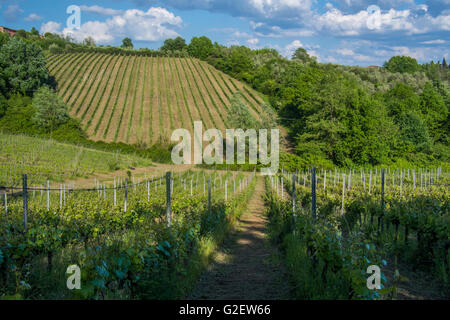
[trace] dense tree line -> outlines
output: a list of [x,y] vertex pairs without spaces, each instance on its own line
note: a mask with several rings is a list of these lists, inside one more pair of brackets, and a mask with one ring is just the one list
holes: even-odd
[[393,57],[381,67],[352,67],[319,63],[302,48],[297,49],[291,60],[284,58],[276,50],[270,49],[253,50],[243,46],[226,47],[212,42],[203,36],[200,42],[196,37],[187,47],[188,52],[195,57],[206,60],[212,65],[234,77],[246,82],[267,96],[271,104],[277,112],[281,123],[289,129],[289,134],[295,145],[295,153],[308,162],[331,162],[335,165],[348,166],[368,164],[374,165],[398,162],[403,165],[448,161],[449,145],[450,69],[444,60],[440,63],[419,64],[413,57]]

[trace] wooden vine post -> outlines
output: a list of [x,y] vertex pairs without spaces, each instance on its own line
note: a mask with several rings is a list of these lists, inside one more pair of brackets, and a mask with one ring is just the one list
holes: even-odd
[[172,173],[168,172],[166,174],[166,216],[168,227],[172,226],[171,225],[171,194],[172,190],[171,189],[171,174]]
[[211,178],[209,178],[208,181],[208,207],[209,213],[211,216],[212,212],[211,197]]
[[23,211],[24,223],[24,227],[25,233],[27,233],[27,229],[28,211],[28,199],[27,180],[27,175],[25,174],[22,175],[23,183]]
[[311,181],[312,199],[312,215],[313,219],[316,219],[316,169],[314,166],[311,170]]

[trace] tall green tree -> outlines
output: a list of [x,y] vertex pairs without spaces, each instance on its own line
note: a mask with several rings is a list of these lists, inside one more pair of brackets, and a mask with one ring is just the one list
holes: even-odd
[[10,36],[8,34],[4,33],[0,33],[0,47],[7,43],[10,40]]
[[127,37],[122,40],[122,44],[121,46],[122,48],[131,49],[134,47],[131,39]]
[[5,89],[8,90],[4,94],[16,91],[30,96],[40,87],[45,84],[49,83],[49,76],[46,64],[46,60],[41,48],[33,42],[27,42],[15,36],[0,48],[0,82],[5,82]]
[[402,83],[398,83],[397,85],[390,90],[385,94],[385,101],[391,116],[398,116],[404,113],[413,111],[415,112],[419,109],[420,99],[411,86],[406,85]]
[[188,51],[190,55],[196,58],[204,60],[213,52],[214,47],[211,40],[207,37],[205,36],[201,36],[203,37],[193,37],[188,47]]
[[421,95],[420,96],[420,110],[423,118],[428,128],[430,135],[436,140],[440,140],[441,136],[445,133],[444,127],[444,123],[447,119],[448,115],[448,105],[446,105],[443,98],[434,87],[430,82],[427,82]]
[[33,26],[30,32],[31,35],[35,37],[39,37],[39,31],[34,27]]
[[316,60],[314,59],[316,58],[311,57],[304,48],[297,48],[292,57],[292,60],[299,61],[302,63],[308,63]]
[[186,40],[181,37],[178,37],[174,39],[167,39],[165,40],[163,46],[159,49],[162,51],[181,51],[187,48]]
[[419,115],[413,112],[409,112],[401,115],[397,121],[400,128],[401,138],[402,142],[404,143],[407,151],[428,151],[431,145],[431,141],[426,124]]
[[384,66],[387,70],[391,72],[408,73],[414,73],[418,71],[419,71],[420,67],[416,59],[406,56],[393,56],[389,61],[385,62]]
[[69,116],[68,111],[66,106],[59,96],[48,87],[43,85],[38,91],[33,98],[32,104],[35,110],[35,113],[32,119],[35,124],[43,129],[47,132],[50,132],[56,129],[60,125],[65,123],[69,120]]

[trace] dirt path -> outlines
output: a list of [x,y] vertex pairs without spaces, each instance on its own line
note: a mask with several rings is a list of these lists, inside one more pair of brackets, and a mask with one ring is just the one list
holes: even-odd
[[255,193],[250,201],[246,212],[240,220],[239,227],[225,242],[224,246],[216,256],[215,260],[203,274],[189,299],[202,299],[223,300],[228,299],[247,300],[289,299],[289,291],[290,291],[283,266],[277,258],[277,250],[271,246],[266,238],[266,219],[264,215],[264,201],[262,197],[264,193],[264,182],[262,177],[258,177]]

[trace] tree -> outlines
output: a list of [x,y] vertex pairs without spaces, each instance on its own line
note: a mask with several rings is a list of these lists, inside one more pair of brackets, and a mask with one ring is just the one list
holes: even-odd
[[49,83],[49,76],[46,64],[46,60],[41,48],[35,42],[27,42],[20,38],[14,37],[0,48],[0,83],[3,80],[8,93],[15,91],[31,96],[41,85]]
[[28,34],[27,33],[24,29],[21,29],[17,30],[17,31],[15,35],[17,37],[23,38],[27,38]]
[[410,112],[403,114],[399,117],[398,122],[401,132],[401,138],[403,142],[409,145],[410,149],[414,150],[415,149],[419,151],[424,151],[429,148],[431,142],[426,124],[422,120],[419,115],[413,112]]
[[204,60],[213,52],[214,47],[211,40],[207,37],[205,36],[201,36],[203,37],[196,37],[192,38],[191,42],[188,47],[188,52],[189,52],[191,56]]
[[36,93],[33,98],[32,103],[33,107],[36,111],[32,119],[35,124],[43,129],[48,132],[52,131],[62,124],[66,123],[69,119],[68,111],[66,106],[59,96],[54,92],[47,86],[42,86]]
[[412,111],[416,111],[419,109],[419,105],[420,101],[419,96],[415,93],[413,88],[409,86],[402,83],[398,83],[395,87],[388,91],[385,95],[385,101],[391,116],[398,116],[404,113]]
[[447,68],[447,63],[445,57],[444,57],[442,62],[442,66],[443,68]]
[[[84,45],[92,47],[95,47],[95,40],[90,36],[86,38],[85,38],[83,42]],[[132,44],[131,45],[132,47]]]
[[422,114],[422,117],[425,122],[432,137],[438,140],[440,136],[446,132],[442,130],[448,115],[448,107],[446,106],[443,98],[437,91],[430,82],[427,82],[421,95],[420,96],[420,110]]
[[62,53],[63,50],[56,44],[54,43],[49,46],[49,52],[53,54],[57,54]]
[[180,37],[178,37],[174,39],[167,39],[165,40],[163,46],[159,49],[162,51],[181,51],[187,48],[186,40]]
[[252,71],[253,67],[253,63],[251,59],[252,54],[250,49],[244,46],[232,46],[230,49],[231,53],[228,60],[228,69],[234,77],[241,79],[245,79],[246,81],[251,82],[251,78],[247,75]]
[[37,29],[34,27],[33,26],[30,32],[31,35],[35,37],[39,37],[39,33]]
[[385,62],[384,67],[389,71],[395,73],[395,72],[404,73],[411,73],[411,74],[416,72],[419,71],[420,67],[416,59],[406,56],[393,56],[389,61]]
[[0,33],[0,47],[5,44],[10,40],[10,36],[6,33]]
[[131,39],[127,37],[122,40],[122,44],[121,46],[122,48],[131,49],[134,47]]
[[298,48],[294,53],[292,57],[292,60],[296,60],[299,61],[304,64],[310,62],[314,61],[316,60],[311,57],[310,57],[306,50],[303,48]]
[[232,97],[230,106],[229,107],[230,111],[228,115],[227,121],[232,128],[238,128],[246,130],[247,129],[257,129],[257,123],[255,119],[250,112],[247,106],[243,103],[241,94],[237,91]]

